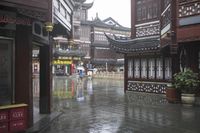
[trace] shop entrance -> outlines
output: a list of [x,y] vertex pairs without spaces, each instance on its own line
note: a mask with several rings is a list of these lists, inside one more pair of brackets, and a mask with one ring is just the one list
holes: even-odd
[[40,96],[40,77],[39,79],[40,75],[40,57],[39,59],[40,47],[36,44],[33,45],[32,54],[32,77],[33,95],[33,122],[35,123],[40,120],[43,116],[44,115],[40,114],[39,102]]
[[13,103],[14,87],[13,79],[14,77],[13,73],[14,69],[14,65],[13,54],[14,56],[13,49],[13,40],[9,39],[0,38],[0,105],[7,105]]
[[[49,45],[42,44],[34,42],[33,41],[32,54],[32,79],[33,97],[33,114],[34,114],[33,118],[33,122],[35,123],[42,119],[45,116],[50,113],[50,92],[51,88],[50,84],[51,84],[50,64],[50,56],[49,52],[50,48]],[[48,71],[46,70],[49,69]]]

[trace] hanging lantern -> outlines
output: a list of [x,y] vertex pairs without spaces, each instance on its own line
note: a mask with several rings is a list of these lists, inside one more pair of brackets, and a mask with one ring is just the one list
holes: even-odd
[[53,31],[54,24],[51,22],[47,22],[46,21],[45,26],[46,31],[51,32]]

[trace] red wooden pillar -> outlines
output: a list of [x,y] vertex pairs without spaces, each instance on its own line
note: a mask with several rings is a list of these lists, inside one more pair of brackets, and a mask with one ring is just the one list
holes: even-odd
[[32,40],[31,35],[32,33],[31,26],[16,25],[16,32],[15,55],[15,99],[15,103],[24,103],[28,105],[28,127],[32,126],[33,124],[33,103],[32,84]]

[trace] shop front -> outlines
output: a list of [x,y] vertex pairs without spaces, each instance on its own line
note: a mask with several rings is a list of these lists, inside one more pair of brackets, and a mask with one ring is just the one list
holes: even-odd
[[71,67],[73,63],[72,64],[72,60],[61,59],[57,59],[53,61],[53,71],[54,75],[65,76],[66,76],[70,75],[72,67]]
[[[34,22],[37,21],[43,24],[47,21],[45,16],[47,16],[48,12],[47,10],[38,11],[34,8],[29,9],[25,8],[27,6],[21,6],[17,2],[11,1],[14,3],[9,6],[8,2],[2,2],[1,0],[0,5],[0,132],[19,132],[25,130],[33,125],[33,104],[32,81],[32,51],[34,43],[40,45],[40,74],[41,72],[40,79],[41,83],[40,84],[41,91],[40,98],[40,113],[50,113],[50,89],[51,85],[50,64],[50,52],[49,37],[50,36],[46,35],[45,39],[34,34]],[[40,14],[40,16],[35,16],[35,14]],[[43,8],[47,9],[47,5]],[[40,29],[41,31],[45,29]]]

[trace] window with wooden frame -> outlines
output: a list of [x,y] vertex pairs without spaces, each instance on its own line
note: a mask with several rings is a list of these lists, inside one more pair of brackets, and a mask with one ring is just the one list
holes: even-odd
[[134,60],[130,59],[128,61],[128,78],[133,78],[133,61]]
[[148,20],[153,19],[158,17],[158,12],[159,4],[158,0],[137,0],[136,5],[136,18],[137,22]]

